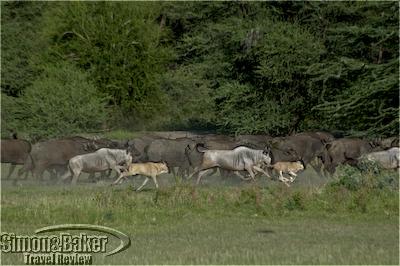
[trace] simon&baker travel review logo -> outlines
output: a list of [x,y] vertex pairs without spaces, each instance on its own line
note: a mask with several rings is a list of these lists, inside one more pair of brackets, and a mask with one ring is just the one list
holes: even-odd
[[[35,235],[17,235],[14,233],[7,233],[5,232],[0,234],[0,247],[2,254],[11,253],[19,253],[23,254],[23,260],[25,264],[30,265],[89,265],[93,264],[93,254],[101,254],[108,256],[124,251],[130,246],[131,242],[129,236],[115,229],[103,226],[83,224],[64,224],[62,225],[48,226],[35,231]],[[119,240],[119,245],[111,250],[110,240],[110,236]],[[80,233],[72,234],[68,231],[85,231]],[[97,234],[88,234],[87,231],[98,232]],[[44,233],[54,233],[49,235]],[[55,235],[54,232],[59,232]]]

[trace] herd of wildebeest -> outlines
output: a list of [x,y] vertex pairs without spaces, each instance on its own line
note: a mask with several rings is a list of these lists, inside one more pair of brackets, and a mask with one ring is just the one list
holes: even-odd
[[97,172],[106,172],[114,169],[118,174],[118,179],[112,184],[118,184],[130,175],[142,175],[146,177],[140,189],[152,178],[158,189],[156,176],[166,173],[171,173],[175,176],[189,178],[196,175],[198,184],[203,176],[213,173],[219,169],[221,176],[228,176],[234,174],[233,178],[237,177],[246,180],[254,180],[258,174],[269,176],[277,175],[278,180],[289,186],[295,179],[297,172],[301,171],[307,167],[312,167],[319,175],[332,175],[339,164],[348,164],[357,166],[360,160],[367,160],[376,162],[384,168],[398,170],[400,158],[399,149],[399,137],[367,139],[342,137],[338,138],[327,132],[305,132],[283,137],[273,137],[266,135],[244,135],[232,136],[213,134],[198,134],[189,132],[164,134],[153,132],[136,138],[122,141],[102,138],[88,138],[77,136],[46,140],[31,144],[26,140],[15,138],[1,139],[1,163],[11,163],[9,171],[4,179],[10,179],[17,165],[22,165],[17,175],[13,180],[26,179],[30,173],[35,178],[42,179],[44,171],[48,171],[57,177],[59,182],[64,182],[72,177],[72,184],[76,184],[81,172],[93,174]]

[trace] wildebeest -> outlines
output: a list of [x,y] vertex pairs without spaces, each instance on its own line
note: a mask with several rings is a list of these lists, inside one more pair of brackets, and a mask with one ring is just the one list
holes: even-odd
[[359,159],[364,160],[372,161],[377,163],[382,167],[386,169],[396,169],[400,167],[400,148],[396,147],[390,149],[382,151],[369,153],[364,155]]
[[[185,154],[185,150],[187,146],[195,148],[196,142],[188,138],[180,138],[178,139],[158,139],[151,142],[146,151],[146,156],[142,162],[146,161],[161,162],[161,161],[166,162],[170,170],[174,175],[184,175],[185,171],[186,173],[190,167],[192,162],[188,160],[187,156]],[[174,172],[174,167],[179,167],[178,173]]]
[[257,150],[251,149],[247,147],[241,146],[236,148],[232,150],[208,150],[201,146],[202,145],[197,145],[196,148],[198,152],[203,153],[202,160],[200,166],[195,168],[195,171],[188,177],[191,177],[198,172],[198,176],[196,184],[199,184],[201,178],[209,169],[217,167],[233,171],[241,171],[246,170],[249,174],[252,179],[255,180],[255,172],[260,172],[268,176],[270,175],[264,171],[259,165],[265,164],[269,166],[271,163],[271,158],[268,149],[264,150]]
[[238,145],[247,146],[256,149],[263,149],[267,144],[267,143],[273,139],[271,136],[265,135],[239,135],[235,137],[236,144]]
[[[247,146],[247,143],[244,142],[242,143],[236,139],[230,136],[223,135],[209,134],[203,135],[197,135],[196,137],[192,137],[197,143],[201,143],[203,145],[208,149],[215,150],[231,150],[239,146]],[[192,167],[198,166],[201,162],[201,156],[195,152],[193,154],[193,146],[192,149],[186,149],[187,156],[188,156],[192,162]],[[232,172],[232,171],[220,168],[219,169],[221,177],[225,178],[229,176]],[[243,179],[243,177],[237,171],[233,173]],[[216,167],[213,172],[208,172],[207,175],[211,175],[217,171]],[[264,145],[261,149],[265,147]],[[254,148],[256,147],[251,147]]]
[[122,169],[120,175],[117,180],[113,183],[113,185],[118,184],[125,178],[132,175],[142,175],[146,177],[146,178],[142,184],[136,191],[140,191],[146,184],[150,178],[148,177],[151,177],[157,189],[158,189],[158,185],[157,181],[156,176],[164,173],[168,173],[169,171],[167,164],[163,162],[161,163],[148,162],[146,163],[133,163],[128,166],[127,169]]
[[[31,151],[31,145],[28,141],[20,139],[1,139],[1,163],[10,163],[11,165],[8,173],[6,177],[8,179],[12,174],[15,169],[16,165],[23,165],[26,159],[28,158]],[[18,172],[18,176],[22,176],[23,171],[22,167]],[[26,176],[28,173],[26,171]]]
[[[279,172],[279,180],[283,182],[288,186],[289,186],[288,181],[293,182],[295,177],[297,176],[296,172],[303,170],[304,166],[302,162],[301,161],[298,161],[294,162],[277,162],[271,166],[275,171]],[[290,175],[289,179],[285,178],[282,173],[286,173]]]
[[110,169],[115,170],[119,175],[121,171],[122,164],[129,165],[132,161],[132,157],[130,153],[126,150],[119,149],[115,149],[101,148],[95,152],[86,154],[78,155],[70,159],[68,164],[69,170],[62,178],[62,181],[73,175],[72,184],[76,184],[79,176],[82,172],[91,173],[96,172],[100,172],[105,171]]
[[142,136],[129,140],[128,143],[128,148],[129,150],[133,150],[138,153],[138,157],[133,154],[134,156],[134,161],[144,162],[147,158],[145,157],[147,157],[146,153],[147,153],[148,146],[155,140],[161,139],[161,137],[155,136]]
[[120,148],[120,143],[106,139],[89,139],[81,137],[69,137],[67,138],[57,139],[40,142],[33,145],[29,156],[24,163],[24,169],[33,172],[34,176],[41,176],[45,170],[54,167],[60,167],[64,166],[66,170],[69,159],[77,155],[89,153],[93,152],[101,148]]
[[399,137],[397,136],[395,137],[393,137],[385,138],[380,141],[380,145],[382,148],[383,149],[388,149],[394,147],[400,147],[399,141]]
[[324,144],[328,143],[334,140],[335,140],[335,138],[333,134],[326,132],[321,131],[317,131],[315,132],[303,132],[295,134],[294,136],[307,136],[312,137],[318,139]]
[[336,168],[340,164],[345,164],[356,165],[360,157],[365,154],[375,151],[381,150],[380,143],[377,141],[369,141],[356,138],[344,138],[340,139],[337,139],[326,145],[328,154],[328,158],[327,169],[330,173],[334,173]]
[[[279,162],[302,161],[305,167],[309,164],[315,159],[319,159],[325,166],[328,160],[327,153],[325,146],[320,139],[307,135],[301,134],[303,135],[296,135],[285,137],[281,137],[275,138],[271,141],[269,143],[274,160],[274,162]],[[319,168],[316,168],[318,173]]]

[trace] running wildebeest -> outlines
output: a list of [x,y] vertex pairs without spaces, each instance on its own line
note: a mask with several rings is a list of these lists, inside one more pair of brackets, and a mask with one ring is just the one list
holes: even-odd
[[269,176],[260,166],[265,163],[268,167],[271,163],[270,153],[268,149],[261,150],[257,150],[251,149],[247,147],[241,146],[236,148],[232,150],[208,150],[200,145],[196,145],[196,150],[201,153],[203,153],[202,160],[200,166],[195,168],[195,171],[188,177],[191,178],[194,174],[198,173],[198,176],[196,184],[198,185],[200,181],[202,176],[209,170],[216,167],[222,168],[227,170],[236,171],[241,171],[246,170],[249,174],[252,180],[255,181],[255,172],[259,172]]
[[391,137],[383,139],[380,142],[381,146],[383,149],[387,149],[395,147],[400,147],[399,141],[400,143],[400,141],[398,136],[394,137]]
[[235,140],[237,145],[246,146],[256,149],[262,149],[267,145],[268,141],[272,140],[272,137],[267,135],[239,135],[235,137]]
[[140,136],[142,137],[135,138],[128,141],[128,149],[134,149],[139,155],[134,158],[134,161],[144,162],[146,159],[147,155],[146,155],[149,145],[155,140],[161,139],[161,137],[155,136]]
[[369,153],[364,155],[360,158],[362,160],[366,159],[366,160],[375,162],[379,164],[382,167],[386,169],[396,169],[400,167],[399,162],[400,164],[400,148],[396,147],[390,149],[382,151]]
[[303,132],[295,134],[294,136],[307,136],[312,137],[318,139],[324,144],[328,143],[334,140],[335,140],[335,138],[333,134],[326,132],[321,131],[317,131],[315,132]]
[[157,189],[158,189],[158,185],[156,177],[161,174],[166,173],[170,172],[169,171],[167,164],[164,162],[160,163],[149,162],[145,163],[133,163],[128,166],[127,169],[121,169],[121,173],[117,180],[112,184],[114,185],[118,184],[122,182],[123,178],[127,178],[128,176],[135,175],[142,175],[146,177],[146,178],[142,184],[136,191],[140,191],[146,184],[150,178],[148,177],[151,177]]
[[38,177],[43,175],[44,170],[55,167],[59,169],[63,168],[67,170],[68,160],[77,155],[89,153],[93,152],[101,148],[120,148],[120,143],[105,139],[89,139],[81,137],[69,137],[67,138],[50,140],[37,143],[33,145],[29,156],[24,163],[24,169],[27,171],[32,171],[34,176]]
[[328,160],[327,169],[332,175],[335,171],[336,167],[340,164],[345,164],[356,165],[359,158],[363,155],[371,152],[383,150],[381,149],[379,141],[369,141],[356,138],[344,138],[340,139],[337,139],[326,145],[328,154]]
[[[191,165],[191,163],[188,159],[185,154],[185,149],[188,145],[194,148],[196,146],[196,142],[188,138],[180,138],[178,139],[158,139],[151,142],[146,151],[146,157],[140,161],[143,162],[149,161],[158,162],[166,162],[170,170],[174,175],[184,175],[185,172],[187,172]],[[178,172],[175,172],[174,167],[179,167]]]
[[[6,179],[10,178],[16,167],[16,165],[23,165],[25,161],[30,155],[31,149],[31,145],[28,141],[20,139],[1,139],[1,163],[11,163],[8,174],[7,173]],[[24,169],[21,168],[18,172],[18,178],[23,174]],[[28,172],[25,172],[25,177],[27,176]]]
[[[318,159],[324,164],[325,168],[327,167],[328,158],[327,151],[324,145],[320,139],[302,134],[304,135],[296,135],[285,137],[278,137],[269,142],[268,146],[272,147],[271,148],[271,152],[273,156],[275,162],[281,162],[302,161],[305,167],[310,164],[313,160]],[[315,169],[318,173],[319,167],[315,167]]]
[[86,154],[79,155],[75,156],[69,160],[68,166],[69,170],[61,179],[62,181],[73,175],[72,184],[76,184],[79,176],[82,172],[91,173],[96,172],[100,172],[105,171],[110,169],[114,170],[119,174],[121,173],[121,169],[123,164],[128,165],[132,163],[132,157],[130,153],[126,150],[119,149],[115,149],[101,148],[95,152]]

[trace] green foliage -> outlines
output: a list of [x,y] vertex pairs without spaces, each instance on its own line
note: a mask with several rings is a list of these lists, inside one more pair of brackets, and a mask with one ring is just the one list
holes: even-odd
[[1,78],[1,92],[16,97],[20,95],[26,87],[30,85],[35,77],[38,73],[29,63],[32,54],[37,53],[37,49],[40,49],[37,40],[37,32],[42,11],[48,3],[44,2],[1,2]]
[[304,202],[304,197],[302,193],[300,192],[294,192],[287,200],[284,206],[289,210],[303,210],[305,209]]
[[154,3],[112,2],[84,3],[76,2],[74,3],[61,3],[56,7],[50,10],[46,16],[45,27],[43,34],[52,41],[51,45],[55,53],[63,59],[72,61],[90,73],[90,77],[101,92],[111,96],[111,103],[121,107],[125,114],[130,113],[136,116],[147,118],[163,110],[164,103],[159,81],[159,77],[165,70],[166,65],[173,56],[173,51],[164,44],[169,31],[160,27],[156,22],[159,12],[159,4]]
[[249,85],[243,85],[236,82],[228,83],[220,87],[216,96],[216,102],[219,103],[217,109],[217,113],[219,113],[218,122],[224,131],[240,133],[250,133],[267,132],[273,134],[281,134],[286,131],[290,124],[290,113],[281,105],[265,96],[261,90],[257,90]]
[[5,114],[5,121],[13,121],[8,126],[23,132],[29,132],[30,138],[50,137],[68,135],[76,133],[89,132],[95,130],[99,130],[106,119],[106,98],[101,96],[93,85],[87,80],[87,76],[78,69],[68,64],[63,63],[44,67],[42,75],[29,86],[25,91],[24,95],[15,101],[11,102],[9,97],[5,97],[5,103],[13,109]]
[[[76,223],[99,224],[120,230],[130,236],[135,243],[135,250],[131,248],[114,256],[105,256],[94,257],[94,262],[99,265],[166,264],[269,264],[380,264],[398,265],[398,259],[398,224],[399,205],[397,191],[385,194],[369,193],[363,194],[372,200],[366,201],[366,213],[359,209],[341,208],[341,203],[349,204],[356,192],[351,193],[349,198],[340,194],[339,201],[329,201],[326,194],[311,193],[304,189],[294,188],[287,189],[283,183],[280,193],[283,201],[291,197],[293,190],[303,197],[307,208],[303,210],[289,210],[283,207],[276,209],[275,205],[277,189],[262,189],[255,187],[245,187],[194,188],[190,186],[161,188],[157,203],[154,202],[154,190],[136,193],[129,187],[92,186],[88,185],[72,187],[58,186],[45,186],[42,184],[25,186],[2,186],[2,230],[20,235],[31,235],[38,228],[51,224]],[[2,263],[9,265],[23,263],[23,256],[19,254],[2,254]],[[118,241],[110,237],[110,247],[118,246]],[[325,202],[329,208],[336,207],[335,212],[323,208]],[[250,198],[247,202],[241,200],[246,198]]]
[[[315,14],[314,20],[323,21],[324,26],[322,38],[329,53],[327,57],[311,67],[308,71],[312,78],[310,86],[313,90],[321,92],[319,104],[315,107],[315,111],[322,114],[321,118],[332,128],[357,131],[365,131],[364,135],[379,134],[394,135],[398,133],[399,110],[398,77],[399,73],[398,34],[398,7],[394,2],[340,3],[316,3],[311,5],[319,11],[318,19]],[[311,25],[312,19],[304,23]]]
[[[35,2],[2,2],[2,73],[1,87],[4,98],[6,129],[12,129],[19,121],[12,121],[14,106],[18,106],[28,87],[41,76],[41,71],[50,64],[73,64],[79,71],[87,73],[87,79],[97,88],[97,97],[107,96],[107,129],[145,129],[154,130],[213,129],[228,133],[265,133],[273,135],[284,135],[296,131],[323,130],[341,130],[353,135],[397,135],[399,127],[399,57],[398,6],[396,2],[298,2],[271,2],[59,2],[55,3]],[[23,128],[30,132],[30,127]]]
[[213,109],[212,94],[209,87],[209,80],[203,79],[196,74],[196,68],[183,66],[176,70],[168,72],[164,74],[161,86],[166,95],[165,102],[171,103],[166,108],[167,117],[163,112],[162,124],[164,128],[175,129],[193,129],[197,127],[206,128],[213,118]]
[[389,189],[398,190],[399,185],[397,173],[393,171],[384,170],[377,164],[373,162],[365,161],[361,161],[358,167],[354,167],[347,165],[340,165],[337,169],[335,174],[337,177],[337,181],[331,183],[330,186],[337,189],[337,188],[342,187],[348,190],[353,191],[358,191],[364,189]]
[[23,124],[23,120],[20,118],[18,118],[19,107],[23,105],[22,104],[21,98],[18,98],[10,96],[4,93],[1,93],[1,129],[2,129],[1,133],[1,137],[4,138],[9,138],[11,132],[15,132],[15,129],[19,128]]

